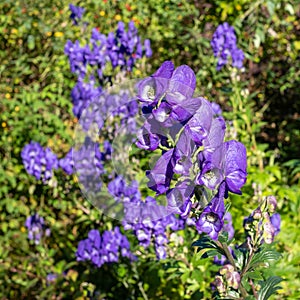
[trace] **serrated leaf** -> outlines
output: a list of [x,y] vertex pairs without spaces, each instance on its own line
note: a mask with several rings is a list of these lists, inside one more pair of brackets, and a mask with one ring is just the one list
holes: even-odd
[[277,285],[283,280],[283,279],[277,276],[273,276],[264,281],[260,282],[261,288],[258,293],[258,300],[265,300],[269,299],[270,296],[276,293],[277,290],[281,289],[281,287]]
[[254,272],[248,272],[247,274],[248,278],[255,280],[262,280],[263,278],[261,274],[257,271],[252,271]]
[[253,268],[258,265],[261,264],[263,264],[269,261],[276,260],[278,260],[281,256],[281,254],[277,252],[277,251],[266,246],[264,247],[262,247],[260,251],[254,254],[252,259],[249,265],[249,269]]

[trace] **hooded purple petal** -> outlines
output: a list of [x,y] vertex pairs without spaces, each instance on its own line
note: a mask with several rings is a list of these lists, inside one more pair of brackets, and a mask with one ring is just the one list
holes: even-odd
[[158,194],[162,194],[168,190],[170,183],[174,173],[173,168],[172,156],[175,149],[171,149],[163,154],[158,160],[155,165],[153,169],[149,171],[146,171],[146,176],[149,178],[148,187],[153,190]]
[[232,140],[224,143],[225,154],[224,161],[224,171],[226,179],[225,178],[228,190],[232,192],[237,194],[241,194],[241,189],[246,182],[247,174],[247,161],[246,148],[242,143]]
[[169,79],[171,78],[174,71],[174,64],[170,61],[165,61],[160,67],[152,76],[152,77],[161,78]]
[[207,138],[210,130],[213,118],[213,112],[211,106],[209,102],[203,98],[201,98],[201,104],[200,108],[196,111],[195,115],[189,120],[185,127],[186,132],[197,145],[202,145],[202,141],[206,138]]
[[199,232],[204,232],[208,234],[212,239],[216,240],[220,231],[223,227],[224,223],[223,218],[225,212],[224,201],[225,185],[224,183],[220,185],[219,190],[215,197],[211,201],[203,211],[199,218],[196,222],[196,227]]
[[196,85],[196,77],[194,72],[190,67],[186,65],[182,65],[175,69],[175,70],[169,83],[169,88],[168,90],[172,93],[178,93],[183,95],[188,98],[192,97],[192,94],[193,96]]

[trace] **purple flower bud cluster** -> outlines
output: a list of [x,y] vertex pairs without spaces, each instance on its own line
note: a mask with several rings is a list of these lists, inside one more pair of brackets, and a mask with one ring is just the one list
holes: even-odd
[[247,237],[249,245],[253,247],[262,243],[271,244],[274,240],[275,236],[280,232],[280,228],[281,222],[280,214],[275,212],[277,205],[276,198],[273,196],[267,196],[263,201],[260,206],[253,211],[250,216],[244,219],[244,224],[243,224]]
[[71,12],[70,18],[73,22],[74,25],[78,25],[79,20],[81,19],[85,10],[84,8],[71,4],[70,3],[69,8]]
[[130,185],[126,184],[125,180],[120,176],[118,176],[108,184],[108,192],[118,201],[122,201],[124,208],[124,216],[123,225],[125,230],[133,230],[133,231],[142,247],[146,248],[154,241],[156,255],[158,259],[166,259],[168,239],[166,233],[168,226],[171,230],[175,231],[183,229],[185,225],[185,221],[183,219],[177,218],[172,214],[168,214],[164,207],[157,204],[156,200],[150,196],[146,197],[145,201],[142,201],[137,181],[132,181]]
[[219,275],[217,275],[212,285],[213,290],[217,290],[220,295],[222,296],[226,296],[226,292],[228,292],[232,288],[236,290],[237,290],[240,284],[241,279],[240,274],[236,271],[235,270],[233,266],[229,264],[227,264],[222,267],[221,267],[219,271]]
[[219,25],[214,33],[211,41],[211,45],[213,50],[214,56],[218,58],[217,70],[220,70],[223,66],[227,64],[229,56],[232,58],[232,66],[238,68],[242,68],[243,65],[244,55],[243,51],[237,47],[237,39],[233,27],[226,22]]
[[100,268],[103,264],[108,263],[118,262],[120,257],[126,257],[132,261],[135,260],[135,256],[131,253],[130,249],[130,245],[128,240],[126,236],[121,233],[119,227],[115,227],[113,230],[104,231],[101,237],[99,230],[91,230],[88,234],[88,238],[83,240],[79,242],[76,254],[77,261],[91,261],[95,266]]
[[29,239],[34,241],[35,244],[39,244],[41,239],[44,235],[47,236],[51,235],[50,234],[50,229],[45,226],[44,218],[43,218],[36,213],[31,216],[28,216],[26,220],[25,225],[28,230],[28,237]]
[[98,32],[97,28],[93,28],[90,40],[90,44],[81,47],[78,40],[74,43],[68,40],[65,46],[65,54],[68,56],[72,72],[78,75],[80,80],[82,81],[88,73],[88,69],[91,70],[90,75],[97,77],[101,82],[105,77],[105,68],[107,63],[110,63],[113,69],[117,68],[119,66],[121,70],[131,71],[137,60],[142,58],[144,55],[148,57],[152,56],[152,52],[149,40],[145,40],[143,45],[133,21],[128,23],[128,30],[126,31],[124,22],[119,22],[115,32],[110,32],[107,36]]
[[25,146],[22,150],[21,155],[23,162],[25,168],[28,174],[35,176],[38,180],[42,179],[45,184],[53,175],[53,169],[58,169],[58,161],[57,157],[49,148],[43,149],[39,143],[31,141],[30,143]]
[[[202,97],[193,97],[196,85],[196,77],[193,71],[187,66],[183,65],[175,69],[172,62],[166,61],[153,75],[139,82],[137,86],[139,101],[144,105],[142,109],[145,119],[143,126],[137,134],[138,139],[136,145],[140,148],[152,151],[160,150],[162,154],[152,169],[147,171],[146,175],[149,180],[148,185],[157,195],[166,194],[169,212],[178,213],[184,218],[188,217],[191,211],[197,216],[196,225],[199,231],[209,234],[212,239],[216,239],[224,224],[224,197],[228,198],[228,192],[241,194],[241,188],[245,184],[247,175],[246,169],[247,165],[245,146],[241,143],[233,140],[224,142],[225,128],[225,122],[223,118],[215,113],[216,106],[212,107],[212,104]],[[205,207],[201,206],[201,213],[196,209],[198,200],[201,195],[202,188],[214,191],[214,197]],[[175,186],[171,184],[172,180],[176,180]]]

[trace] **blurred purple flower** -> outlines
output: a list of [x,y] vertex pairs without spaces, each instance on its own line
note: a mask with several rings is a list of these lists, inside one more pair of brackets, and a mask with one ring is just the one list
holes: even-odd
[[76,25],[78,25],[79,20],[81,19],[85,10],[84,8],[71,4],[70,3],[69,8],[71,12],[70,18],[73,20],[73,24]]
[[31,141],[30,143],[25,146],[22,150],[21,155],[25,169],[26,169],[27,173],[36,177],[37,180],[42,179],[45,184],[49,179],[51,179],[53,175],[53,169],[58,169],[58,161],[57,157],[49,148],[43,149],[39,143]]
[[237,47],[237,41],[235,33],[234,28],[226,22],[219,25],[216,30],[212,37],[211,44],[213,51],[215,57],[218,57],[217,70],[219,70],[225,65],[226,65],[230,56],[232,57],[232,65],[238,68],[242,68],[243,65],[244,55],[243,51]]
[[25,224],[25,225],[28,230],[28,237],[29,239],[34,241],[36,243],[34,244],[39,244],[42,237],[45,236],[49,236],[50,234],[50,229],[46,227],[46,225],[44,223],[44,218],[43,218],[36,213],[32,215],[27,217]]

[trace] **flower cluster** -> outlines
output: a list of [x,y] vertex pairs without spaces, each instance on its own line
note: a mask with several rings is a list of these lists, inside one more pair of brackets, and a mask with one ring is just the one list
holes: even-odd
[[85,10],[84,8],[71,4],[70,3],[69,8],[71,12],[70,18],[73,22],[74,25],[78,25],[79,20],[81,19]]
[[[92,31],[90,41],[90,45],[80,46],[79,42],[77,39],[74,44],[72,41],[68,40],[65,46],[65,54],[68,56],[71,68],[71,72],[77,74],[81,82],[88,74],[98,78],[101,83],[105,76],[104,71],[107,63],[110,63],[113,69],[117,68],[119,66],[121,70],[131,71],[136,61],[144,56],[148,57],[152,56],[152,52],[149,40],[145,40],[143,46],[133,21],[128,23],[128,31],[126,31],[124,22],[119,22],[115,32],[110,32],[107,36],[100,33],[95,27]],[[87,71],[91,69],[91,73]]]
[[[212,239],[216,239],[224,224],[223,218],[225,213],[224,198],[228,198],[228,192],[241,194],[241,188],[245,184],[247,175],[246,150],[243,144],[233,140],[224,142],[225,128],[225,121],[221,116],[217,116],[213,109],[212,104],[202,97],[193,97],[196,85],[196,77],[194,73],[188,66],[184,65],[175,69],[172,62],[166,61],[153,75],[139,82],[137,86],[139,100],[143,105],[142,109],[145,119],[144,125],[138,133],[138,139],[136,145],[140,148],[153,151],[160,150],[162,154],[152,169],[147,171],[146,175],[149,180],[148,185],[157,195],[166,194],[169,212],[178,213],[184,218],[188,217],[191,211],[197,216],[196,226],[199,231],[209,234]],[[203,208],[203,201],[207,199],[205,190],[215,191],[213,199]],[[201,214],[198,208],[200,202]]]
[[130,245],[128,240],[126,236],[121,233],[119,227],[115,227],[114,230],[104,231],[101,237],[99,230],[91,230],[88,234],[88,238],[79,242],[77,251],[76,253],[77,261],[91,261],[95,266],[100,267],[105,263],[109,263],[118,262],[120,256],[129,258],[130,260],[134,260],[135,256],[131,253],[130,249]]
[[222,267],[221,267],[219,271],[219,275],[217,275],[212,285],[213,289],[217,290],[220,295],[225,296],[227,291],[232,288],[236,290],[238,289],[241,280],[240,275],[234,268],[231,264],[227,264]]
[[123,90],[119,91],[119,93],[111,93],[105,92],[99,93],[94,90],[94,95],[87,96],[92,90],[85,91],[84,85],[78,84],[74,87],[81,92],[71,94],[74,106],[73,107],[73,113],[79,118],[80,116],[79,123],[85,132],[87,132],[95,126],[98,130],[107,129],[104,125],[109,126],[109,130],[117,130],[117,121],[112,124],[105,124],[113,117],[117,117],[121,126],[126,126],[129,131],[135,132],[135,116],[138,112],[138,106],[136,101],[132,100],[129,91]]
[[100,147],[99,143],[93,141],[87,136],[84,141],[80,146],[80,148],[78,144],[78,149],[71,148],[65,157],[59,160],[59,166],[69,175],[74,174],[75,170],[79,180],[85,191],[96,192],[100,190],[102,185],[101,177],[99,177],[105,173],[104,162],[109,159],[113,150],[111,145],[108,141],[104,141],[102,147],[104,151],[100,151]]
[[255,247],[262,243],[270,244],[274,241],[274,237],[280,232],[280,225],[281,221],[279,213],[275,213],[277,205],[276,197],[272,196],[268,196],[262,201],[261,205],[252,212],[249,217],[244,219],[244,227],[247,235],[248,243],[249,247]]
[[35,176],[38,180],[42,179],[45,184],[51,178],[53,174],[53,169],[58,169],[58,160],[55,154],[48,148],[44,150],[40,144],[32,141],[24,147],[21,153],[22,160],[25,168],[28,174]]
[[28,237],[29,239],[34,241],[35,244],[39,244],[41,239],[44,236],[42,235],[49,236],[50,234],[50,229],[46,227],[44,222],[44,218],[43,218],[36,213],[31,216],[28,216],[26,220],[25,225],[28,230]]
[[173,214],[168,214],[165,207],[158,205],[155,199],[149,196],[143,201],[142,201],[137,182],[133,181],[129,186],[121,176],[118,176],[108,184],[108,191],[114,197],[116,201],[122,201],[124,208],[124,214],[123,225],[125,230],[133,230],[133,231],[142,247],[147,248],[153,239],[154,242],[157,259],[162,259],[166,258],[166,248],[168,241],[166,233],[168,226],[171,230],[175,231],[183,229],[185,225],[185,220],[176,218]]
[[218,58],[217,70],[220,70],[223,66],[227,64],[229,56],[232,58],[232,63],[233,67],[242,68],[243,65],[244,55],[243,51],[237,47],[237,41],[235,33],[234,28],[226,22],[219,25],[216,30],[211,41],[211,45],[213,50],[214,56]]

